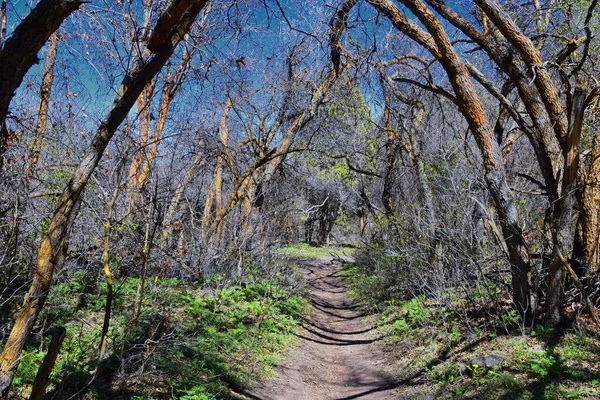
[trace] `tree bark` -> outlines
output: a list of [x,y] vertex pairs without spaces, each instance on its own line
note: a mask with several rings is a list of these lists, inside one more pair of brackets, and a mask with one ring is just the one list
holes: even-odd
[[47,234],[42,239],[32,283],[0,357],[0,393],[6,397],[19,362],[22,350],[48,295],[61,244],[69,228],[69,221],[75,205],[101,158],[109,142],[144,88],[162,68],[193,23],[196,17],[207,1],[197,0],[192,2],[180,21],[168,31],[166,37],[154,37],[162,44],[149,60],[138,59],[125,77],[117,93],[110,111],[97,130],[90,147],[57,201]]
[[534,71],[534,83],[548,113],[557,138],[562,146],[566,142],[568,129],[567,117],[563,106],[556,89],[539,51],[527,36],[523,34],[510,17],[497,2],[496,0],[473,0],[494,24],[506,39],[511,43],[521,56],[530,70]]
[[50,375],[54,366],[64,339],[66,335],[66,329],[63,327],[57,327],[53,329],[51,341],[46,355],[38,370],[37,374],[32,386],[32,390],[29,399],[32,400],[43,400],[45,395],[45,391],[48,384]]
[[[558,199],[558,186],[555,171],[562,165],[560,148],[558,142],[553,134],[554,130],[553,126],[541,100],[539,95],[532,86],[526,74],[521,69],[518,58],[508,46],[500,45],[495,40],[496,36],[487,34],[487,31],[481,32],[440,0],[426,0],[431,7],[480,46],[487,53],[490,58],[509,78],[511,82],[515,84],[522,102],[533,122],[533,126],[530,130],[526,123],[518,114],[512,117],[525,133],[535,153],[546,188],[550,205]],[[487,16],[480,11],[480,17],[487,22]]]
[[210,183],[206,197],[205,202],[203,213],[202,224],[202,234],[204,238],[208,238],[208,234],[213,221],[212,214],[213,216],[214,198],[214,183]]
[[228,144],[229,133],[227,125],[228,116],[232,107],[232,103],[231,99],[228,95],[226,102],[220,121],[219,128],[219,136],[221,149],[217,155],[217,162],[215,171],[214,188],[215,219],[220,219],[224,211],[223,196],[223,172],[225,160],[229,159]]
[[571,220],[575,198],[579,159],[580,143],[585,107],[586,93],[578,82],[574,92],[570,128],[564,150],[564,170],[562,186],[562,194],[555,207],[555,220],[552,228],[554,249],[553,257],[550,264],[548,279],[548,287],[546,295],[546,325],[551,326],[556,326],[561,322],[562,314],[563,275],[565,270],[571,268],[567,256],[571,242]]
[[152,164],[158,153],[158,148],[167,119],[170,105],[175,97],[187,75],[193,52],[184,51],[181,59],[173,74],[169,69],[166,75],[164,85],[162,89],[158,119],[154,127],[151,143],[148,143],[149,136],[150,116],[150,109],[155,82],[147,87],[147,93],[142,106],[143,111],[140,111],[140,121],[140,132],[143,133],[141,147],[138,158],[132,164],[130,172],[132,176],[131,183],[133,195],[139,194],[145,186]]
[[105,309],[98,356],[98,361],[102,361],[105,357],[106,353],[107,337],[110,324],[113,296],[113,277],[110,268],[110,259],[109,255],[110,249],[110,240],[112,229],[112,223],[114,216],[114,208],[119,192],[120,187],[119,176],[110,200],[107,205],[108,213],[104,228],[103,247],[103,251],[101,259],[102,267],[105,275],[107,286]]
[[579,206],[578,225],[578,235],[575,240],[572,257],[578,265],[574,268],[580,277],[586,274],[594,274],[598,269],[598,246],[600,222],[599,216],[600,210],[600,131],[598,131],[594,137],[590,156],[591,160],[586,174],[583,180],[583,184],[577,189],[577,201]]
[[149,136],[150,107],[154,92],[155,80],[153,79],[144,89],[137,98],[138,124],[138,135],[137,148],[130,165],[127,193],[128,199],[127,203],[131,209],[135,209],[140,193],[140,187],[138,184],[139,175],[141,174],[141,166],[146,155]]
[[[385,77],[385,72],[382,65],[379,69],[380,81],[384,97],[384,111],[383,115],[384,129],[386,136],[385,150],[386,158],[382,196],[382,201],[387,219],[392,219],[395,213],[394,208],[395,203],[392,191],[392,180],[395,172],[398,147],[396,143],[397,139],[397,135],[391,124],[391,98]],[[364,225],[361,217],[361,236],[364,231],[363,227]]]
[[28,176],[33,174],[38,161],[42,146],[44,137],[47,127],[47,117],[51,91],[54,78],[54,67],[56,59],[58,37],[58,33],[54,32],[50,37],[48,41],[47,52],[45,58],[40,92],[40,96],[34,141],[32,145],[28,163],[26,170],[26,175]]

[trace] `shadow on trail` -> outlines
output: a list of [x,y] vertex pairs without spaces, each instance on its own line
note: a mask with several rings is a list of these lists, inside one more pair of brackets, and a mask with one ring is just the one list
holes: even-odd
[[337,398],[334,400],[348,400],[360,398],[371,394],[393,390],[405,385],[411,385],[413,381],[417,379],[432,368],[446,361],[452,356],[468,351],[476,347],[482,343],[490,340],[489,336],[484,336],[469,343],[454,352],[450,349],[446,351],[441,352],[439,356],[428,363],[423,367],[404,379],[397,381],[391,380],[381,385],[381,386],[366,390],[349,396]]
[[358,340],[348,339],[341,339],[330,336],[317,331],[308,327],[309,326],[304,326],[305,330],[320,338],[332,341],[341,343],[356,344],[367,344],[372,343],[378,341],[382,339],[382,336],[374,339],[362,339]]
[[386,324],[381,324],[364,329],[355,331],[340,331],[334,330],[318,325],[313,322],[309,320],[303,320],[304,327],[309,326],[331,334],[340,335],[356,335],[370,332]]
[[248,400],[246,399],[253,400],[263,400],[262,398],[251,393],[246,391],[239,391],[238,393],[232,392],[232,394],[231,398],[233,399]]
[[337,306],[330,303],[317,297],[312,297],[310,300],[311,304],[320,306],[320,307],[328,309],[339,310],[353,310],[357,309],[361,307],[361,305],[352,305],[354,304],[347,305]]
[[326,291],[327,289],[320,286],[322,285],[326,285],[333,288],[342,290],[338,293],[341,293],[346,292],[346,288],[342,285],[340,285],[332,283],[326,281],[322,281],[317,284],[314,282],[309,282],[308,285],[317,290],[322,291]]
[[364,317],[367,315],[365,314],[358,314],[354,316],[346,316],[332,312],[323,307],[320,306],[315,304],[312,304],[313,307],[318,310],[324,313],[337,318],[347,320],[352,320]]
[[382,385],[378,387],[345,397],[337,398],[334,400],[348,400],[355,399],[375,393],[389,391],[397,388],[401,385],[397,383],[392,382],[387,384],[382,384]]
[[[369,344],[373,343],[382,339],[382,337],[377,338],[373,339],[355,340],[347,340],[324,337],[328,340],[332,340],[332,342],[329,342],[321,340],[310,338],[306,336],[296,333],[295,336],[304,340],[320,344],[331,346],[345,346],[362,345]],[[316,335],[320,337],[322,335]]]
[[[336,397],[353,399],[395,388],[399,384],[393,376],[379,371],[382,358],[377,358],[378,348],[368,346],[382,340],[383,336],[376,335],[374,330],[386,324],[374,324],[365,319],[369,314],[362,311],[362,304],[353,304],[347,293],[347,288],[340,279],[345,273],[338,262],[329,262],[321,260],[317,264],[305,265],[304,273],[310,292],[309,302],[313,312],[302,321],[302,330],[293,334],[301,340],[301,350],[288,366],[281,366],[279,376],[271,387],[265,387],[257,395],[269,400],[290,399],[332,399]],[[378,396],[377,398],[390,398],[388,393],[385,397]]]
[[342,288],[343,289],[335,290],[325,289],[313,287],[313,289],[318,290],[318,291],[333,294],[343,294],[347,292],[347,290]]

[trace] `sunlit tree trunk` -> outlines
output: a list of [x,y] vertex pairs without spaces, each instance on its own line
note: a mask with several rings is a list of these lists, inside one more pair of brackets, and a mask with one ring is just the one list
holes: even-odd
[[[164,85],[162,89],[158,118],[154,128],[150,146],[142,160],[141,165],[136,171],[134,182],[138,192],[143,188],[146,183],[152,165],[158,153],[158,149],[162,136],[169,112],[169,108],[179,90],[187,75],[192,57],[194,52],[184,50],[182,57],[177,66],[174,72],[169,69],[166,75]],[[146,123],[146,129],[149,130],[149,120]],[[148,138],[148,133],[146,133],[146,141]]]
[[[535,73],[533,82],[542,100],[545,109],[549,116],[556,136],[563,149],[564,163],[564,174],[561,186],[561,195],[554,205],[553,232],[553,258],[549,267],[548,287],[546,301],[546,321],[548,325],[556,325],[560,322],[562,311],[562,291],[563,271],[568,260],[568,248],[570,241],[570,219],[574,202],[573,190],[577,174],[577,168],[578,152],[576,159],[569,159],[574,151],[578,151],[579,143],[574,141],[573,137],[568,137],[568,122],[560,98],[540,53],[528,37],[524,35],[495,0],[474,0],[477,4],[503,35],[514,47],[529,67],[535,69]],[[572,175],[567,177],[567,170]]]
[[[141,172],[141,167],[148,151],[150,130],[151,108],[156,82],[156,78],[150,79],[150,81],[139,95],[137,101],[138,138],[136,142],[137,147],[129,167],[129,177],[127,183],[127,203],[130,211],[137,211],[138,203],[141,193],[141,188],[138,184],[139,176]],[[143,0],[143,14],[141,29],[134,26],[129,26],[129,36],[133,39],[139,36],[142,40],[146,40],[150,29],[152,9],[152,1],[148,0]],[[138,51],[141,57],[147,57],[150,53],[148,48],[142,46]]]
[[34,141],[31,147],[31,151],[26,169],[26,174],[29,175],[33,174],[35,168],[41,151],[44,137],[47,127],[48,108],[50,99],[51,90],[54,78],[54,67],[56,59],[58,37],[58,33],[54,32],[49,38],[42,76],[40,95]]
[[114,212],[115,204],[119,194],[120,184],[117,179],[112,195],[107,205],[107,215],[104,228],[103,245],[103,250],[101,260],[102,268],[104,272],[107,286],[105,305],[105,309],[99,347],[98,360],[101,361],[106,357],[106,351],[108,332],[110,324],[113,296],[113,276],[110,267],[110,240],[112,229],[112,223],[114,216]]
[[[223,172],[226,160],[230,159],[229,158],[228,144],[229,138],[229,131],[227,126],[227,122],[232,105],[231,99],[228,95],[219,126],[219,136],[221,148],[217,157],[214,182],[214,194],[215,216],[215,220],[222,220],[224,212],[223,195]],[[218,223],[217,228],[216,236],[219,241],[222,237],[223,225]]]
[[134,154],[129,170],[129,175],[127,192],[129,205],[132,209],[136,209],[136,204],[140,195],[138,181],[141,170],[141,166],[146,155],[149,137],[150,121],[150,106],[153,96],[155,82],[154,78],[144,89],[137,99],[138,123],[138,133],[137,148]]

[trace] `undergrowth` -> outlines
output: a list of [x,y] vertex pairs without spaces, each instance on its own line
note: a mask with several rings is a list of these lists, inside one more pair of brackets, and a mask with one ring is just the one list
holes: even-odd
[[[294,276],[278,274],[266,278],[250,276],[233,286],[221,276],[213,276],[195,284],[189,284],[177,279],[152,278],[147,284],[141,314],[133,327],[130,341],[126,343],[122,340],[131,320],[138,280],[130,277],[117,282],[109,338],[110,357],[100,363],[96,362],[104,308],[105,284],[95,285],[95,279],[87,275],[74,275],[71,280],[59,283],[54,287],[45,310],[40,319],[45,327],[61,325],[67,327],[67,335],[49,384],[50,398],[99,398],[163,399],[170,398],[196,400],[229,398],[232,390],[243,391],[253,380],[268,373],[284,347],[292,344],[294,331],[307,306],[302,288],[288,283]],[[49,338],[38,337],[28,343],[13,384],[19,396],[27,396],[39,365],[47,349]]]
[[600,339],[593,330],[578,326],[560,332],[537,324],[531,329],[524,327],[511,307],[508,294],[496,287],[489,287],[484,290],[475,286],[468,291],[450,290],[419,295],[408,295],[381,281],[381,277],[355,263],[344,266],[344,278],[354,302],[365,304],[365,310],[378,315],[380,332],[384,339],[385,351],[391,364],[396,366],[399,387],[400,398],[528,399],[596,399],[600,397]]

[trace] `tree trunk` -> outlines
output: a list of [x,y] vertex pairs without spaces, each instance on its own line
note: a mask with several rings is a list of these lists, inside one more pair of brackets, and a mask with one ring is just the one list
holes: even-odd
[[[10,37],[4,44],[0,52],[0,171],[3,167],[4,155],[10,143],[10,135],[6,123],[9,105],[16,90],[20,85],[24,76],[34,64],[38,62],[37,53],[52,34],[57,30],[64,20],[82,4],[82,0],[41,0],[29,14],[16,28]],[[4,1],[1,30],[5,33],[6,25],[6,14]]]
[[110,259],[109,255],[110,247],[110,239],[112,228],[112,223],[114,215],[114,208],[119,192],[120,179],[117,179],[111,198],[107,206],[108,212],[104,228],[103,247],[103,251],[101,259],[102,266],[105,274],[107,286],[105,309],[98,356],[98,361],[102,361],[105,357],[106,352],[107,338],[110,322],[112,308],[113,292],[113,278],[109,263]]
[[57,358],[59,354],[62,343],[66,335],[66,329],[63,327],[57,327],[52,330],[52,338],[46,355],[38,370],[37,374],[32,386],[32,389],[29,400],[43,400],[45,395],[45,391],[49,381],[49,377],[55,364]]
[[137,148],[133,157],[129,170],[129,175],[127,193],[128,198],[127,203],[131,209],[136,209],[138,200],[140,195],[140,187],[138,184],[139,175],[141,174],[141,166],[146,156],[149,134],[150,107],[154,90],[155,80],[153,79],[144,89],[137,98],[138,124],[138,135]]
[[145,294],[145,282],[150,253],[152,246],[157,225],[152,226],[154,211],[155,213],[157,197],[153,199],[154,204],[146,218],[145,232],[141,258],[141,268],[134,303],[134,309],[128,321],[123,342],[123,347],[130,341],[135,325],[139,318]]
[[[387,84],[383,76],[380,76],[380,82],[384,95],[385,105],[383,117],[384,121],[384,130],[386,134],[386,141],[385,146],[386,160],[382,196],[382,200],[386,216],[389,220],[394,217],[394,207],[395,203],[392,192],[392,181],[396,166],[395,168],[397,154],[396,133],[391,124],[391,96],[387,88]],[[381,67],[380,75],[386,74]],[[363,231],[361,223],[361,237]]]
[[[503,72],[507,74],[510,80],[516,87],[529,116],[534,122],[532,129],[528,129],[527,123],[517,114],[513,118],[527,135],[529,141],[535,153],[548,195],[549,203],[554,204],[558,198],[558,187],[555,172],[562,164],[560,147],[557,140],[553,134],[554,129],[539,95],[532,86],[528,77],[523,71],[512,51],[505,46],[498,45],[491,35],[478,31],[475,27],[443,3],[435,0],[427,0],[428,4],[481,47]],[[482,13],[481,18],[487,22],[486,16]]]
[[2,0],[0,3],[0,50],[3,47],[6,36],[7,14],[6,15],[7,9],[7,0]]
[[214,204],[214,185],[215,184],[211,183],[208,189],[207,195],[205,200],[205,204],[203,212],[202,225],[202,234],[204,238],[208,238],[208,234],[213,222],[212,213],[213,208]]
[[[160,70],[172,54],[175,48],[190,28],[199,12],[206,5],[206,0],[196,0],[187,6],[187,11],[177,25],[167,31],[167,37],[159,37],[153,31],[153,40],[163,43],[148,61],[137,60],[130,71],[126,75],[118,91],[110,111],[99,127],[88,150],[58,200],[49,226],[48,233],[44,236],[38,253],[37,264],[31,285],[0,357],[0,393],[6,397],[19,362],[22,350],[48,295],[61,244],[69,228],[69,224],[74,208],[111,139],[144,88]],[[164,23],[162,14],[157,24]],[[175,1],[175,3],[188,3],[185,1]]]
[[600,222],[599,218],[600,206],[600,131],[598,131],[594,137],[592,145],[592,150],[590,154],[591,161],[583,183],[577,190],[577,197],[579,208],[578,225],[578,235],[575,240],[573,248],[573,258],[577,264],[576,271],[580,277],[586,274],[594,274],[598,269],[598,245]]
[[528,37],[520,31],[512,19],[503,9],[496,0],[473,0],[494,24],[502,34],[514,47],[526,63],[528,68],[535,72],[533,81],[552,123],[556,137],[563,146],[567,139],[568,127],[567,116],[559,96],[549,72],[539,51]]
[[[215,219],[221,219],[224,212],[223,195],[223,172],[225,160],[229,158],[228,148],[227,150],[229,133],[227,125],[228,116],[232,107],[232,102],[230,97],[228,95],[219,126],[219,133],[221,150],[217,156],[217,162],[215,172],[214,187]],[[220,227],[219,231],[223,231]],[[216,236],[220,236],[219,232]]]
[[568,140],[564,149],[564,170],[562,186],[562,195],[555,206],[555,218],[552,237],[554,246],[552,259],[549,270],[546,303],[546,325],[551,326],[556,326],[562,321],[563,272],[570,267],[568,259],[571,231],[571,220],[575,198],[579,159],[580,143],[585,107],[586,94],[578,81],[573,97],[572,114],[570,121]]
[[[166,123],[170,105],[178,92],[186,76],[193,53],[184,50],[182,57],[174,73],[171,73],[170,68],[167,73],[162,91],[158,119],[154,128],[150,149],[146,153],[141,162],[141,166],[136,171],[134,182],[138,192],[144,187],[153,162],[156,157],[164,128]],[[146,143],[148,138],[149,123],[149,119],[147,119],[145,128],[146,130]],[[146,108],[150,109],[151,98],[148,98]],[[149,114],[147,112],[144,118],[149,118]]]
[[169,242],[169,237],[171,234],[171,228],[178,207],[182,199],[187,187],[194,177],[197,168],[204,164],[202,158],[205,156],[199,151],[194,158],[190,167],[189,167],[183,180],[176,188],[168,207],[163,222],[163,229],[161,234],[160,245],[162,249],[168,248]]
[[47,127],[47,118],[50,95],[54,78],[54,68],[57,51],[58,33],[54,32],[49,38],[42,76],[42,81],[41,85],[37,119],[34,141],[32,145],[28,163],[25,172],[28,176],[33,174],[42,148],[43,140]]

